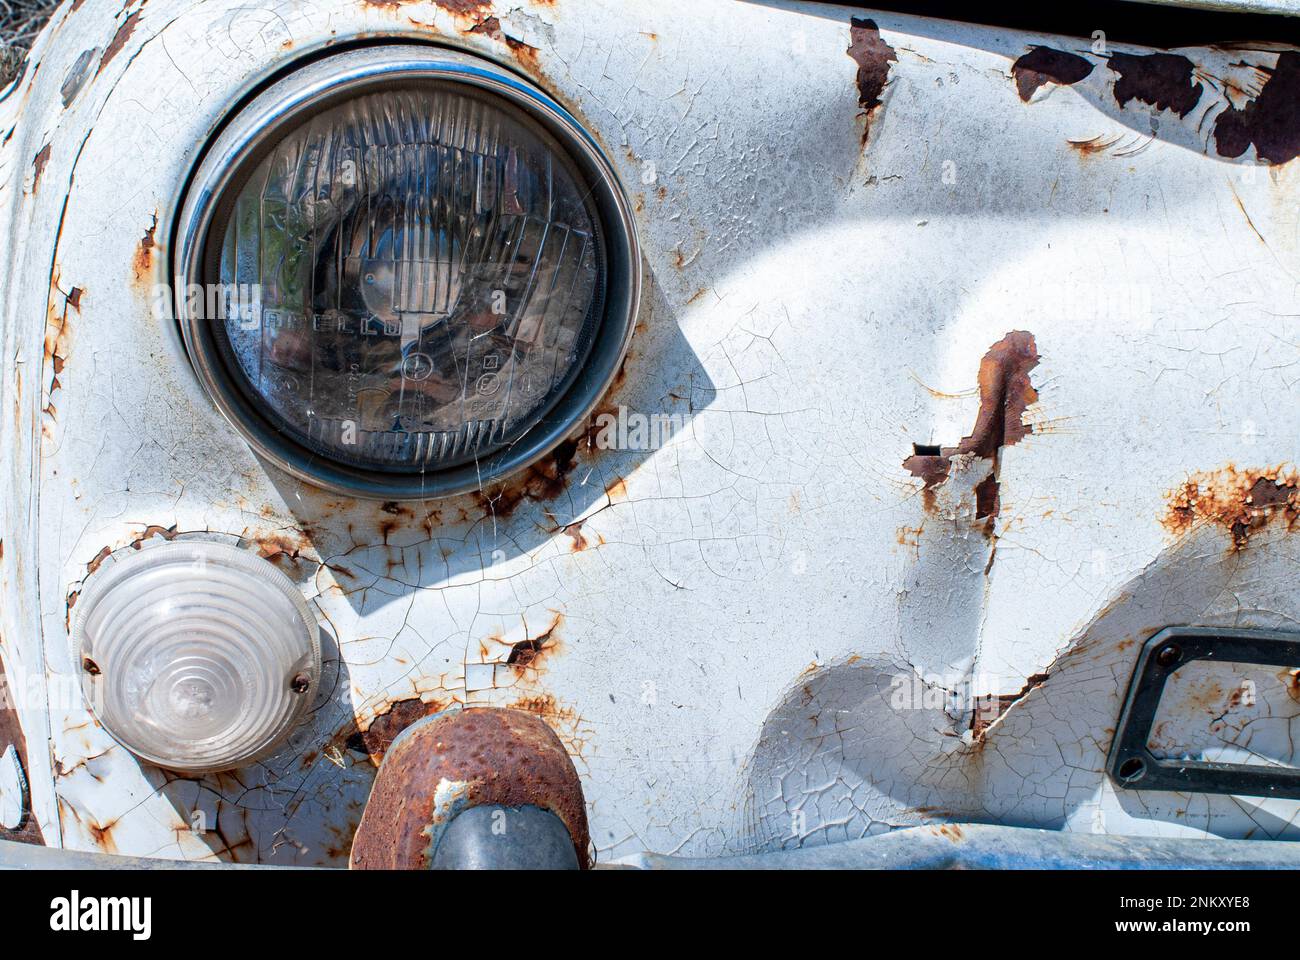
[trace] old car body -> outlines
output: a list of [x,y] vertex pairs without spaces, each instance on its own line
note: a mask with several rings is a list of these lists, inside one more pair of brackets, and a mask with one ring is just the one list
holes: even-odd
[[[344,866],[383,751],[414,720],[457,706],[510,706],[540,715],[559,737],[580,773],[597,863],[655,854],[714,858],[816,847],[917,827],[955,844],[972,821],[1086,836],[1276,841],[1300,838],[1300,799],[1120,788],[1106,766],[1139,654],[1165,628],[1187,626],[1286,633],[1300,620],[1297,445],[1300,290],[1300,48],[1264,35],[1197,45],[1064,36],[883,10],[799,2],[555,0],[74,0],[60,7],[0,105],[0,340],[5,478],[0,496],[0,653],[25,751],[30,838],[69,851],[230,863]],[[616,380],[568,441],[522,472],[464,495],[423,500],[331,494],[261,458],[218,412],[196,379],[173,316],[156,308],[156,290],[174,280],[186,185],[218,130],[266,84],[325,56],[400,42],[467,52],[536,84],[586,127],[628,195],[644,261],[635,332]],[[298,585],[321,626],[325,673],[308,718],[272,757],[236,771],[182,777],[142,762],[110,737],[84,704],[68,636],[82,590],[107,564],[164,540],[230,543],[269,559]],[[1300,665],[1192,664],[1170,680],[1151,730],[1164,756],[1294,767]]]

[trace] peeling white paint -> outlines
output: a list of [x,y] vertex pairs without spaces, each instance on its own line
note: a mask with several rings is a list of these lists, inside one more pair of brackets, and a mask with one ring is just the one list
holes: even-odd
[[[60,87],[86,49],[106,46],[121,24],[105,4],[61,14],[33,53],[42,69],[0,104],[0,136],[22,118],[0,156],[5,444],[0,635],[12,681],[67,681],[66,606],[102,550],[126,550],[149,529],[225,539],[271,555],[304,587],[335,650],[313,719],[277,757],[244,771],[187,781],[142,766],[97,728],[81,704],[48,697],[24,704],[34,811],[48,843],[135,855],[342,864],[375,770],[346,739],[396,701],[526,705],[543,714],[575,756],[601,860],[647,850],[695,855],[835,840],[931,819],[985,819],[1109,833],[1295,837],[1300,804],[1114,792],[1101,768],[1136,651],[1148,632],[1174,622],[1293,629],[1293,537],[1272,523],[1235,554],[1226,531],[1207,524],[1178,539],[1160,524],[1167,493],[1195,471],[1293,462],[1300,344],[1286,332],[1300,277],[1297,165],[1261,168],[1207,156],[1203,122],[1217,91],[1185,119],[1108,99],[1108,72],[1019,101],[1009,65],[1041,37],[880,14],[876,22],[899,56],[863,155],[846,9],[666,0],[635,14],[611,0],[518,5],[499,15],[505,32],[537,48],[535,67],[438,5],[150,0],[125,47],[63,107]],[[209,405],[189,371],[174,329],[150,316],[150,285],[164,279],[179,188],[224,109],[290,57],[375,33],[442,40],[518,65],[590,124],[637,201],[650,283],[625,382],[610,399],[640,413],[683,414],[688,429],[665,449],[580,455],[562,496],[501,515],[471,496],[397,511],[335,499],[263,466]],[[972,429],[982,354],[1015,328],[1036,336],[1034,433],[1000,454],[1001,509],[990,541],[973,517],[979,465],[958,465],[927,511],[920,481],[901,468],[914,443],[952,445]],[[966,713],[889,706],[893,677],[916,674],[988,678],[981,695],[1015,695],[1033,675],[1048,673],[975,741]],[[559,614],[559,649],[523,671],[504,664],[514,643],[542,632]],[[1266,716],[1285,719],[1295,704],[1270,693]],[[49,160],[33,192],[31,159],[49,143]],[[47,323],[62,334],[52,359],[41,355]],[[1114,148],[1086,155],[1069,144],[1100,138]],[[140,269],[141,240],[157,219],[156,244]],[[1245,50],[1231,55],[1273,63],[1277,51]],[[585,550],[563,530],[581,519]],[[1273,738],[1266,755],[1291,763]]]

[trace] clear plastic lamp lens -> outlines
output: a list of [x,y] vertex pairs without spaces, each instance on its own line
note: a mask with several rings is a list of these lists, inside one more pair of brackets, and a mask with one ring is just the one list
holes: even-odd
[[334,460],[380,470],[438,470],[466,462],[506,445],[530,427],[565,389],[588,352],[599,315],[593,310],[601,283],[602,253],[589,191],[554,139],[525,113],[497,97],[445,83],[394,89],[343,101],[286,131],[245,179],[210,235],[220,239],[219,282],[233,292],[257,290],[226,318],[219,342],[231,367],[264,403],[264,413],[297,443]]
[[81,598],[72,640],[87,703],[108,732],[129,750],[156,766],[189,774],[241,767],[269,755],[300,720],[312,699],[320,673],[320,649],[316,623],[296,586],[269,562],[245,550],[216,543],[191,541],[162,544],[122,557],[96,574]]

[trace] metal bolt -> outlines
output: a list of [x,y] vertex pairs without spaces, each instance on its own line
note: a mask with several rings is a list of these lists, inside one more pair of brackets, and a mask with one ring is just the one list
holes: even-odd
[[1160,649],[1156,658],[1158,664],[1163,667],[1169,667],[1178,662],[1181,655],[1181,650],[1179,646],[1175,644],[1170,644]]
[[99,675],[101,671],[98,665],[90,657],[84,657],[82,664],[83,670],[87,673],[93,676]]
[[304,672],[294,676],[291,682],[291,690],[298,695],[304,693],[309,689],[311,680],[309,675]]

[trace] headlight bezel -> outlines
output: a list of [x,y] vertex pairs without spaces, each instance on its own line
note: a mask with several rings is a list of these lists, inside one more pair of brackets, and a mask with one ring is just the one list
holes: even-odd
[[[634,330],[641,293],[641,254],[633,211],[615,170],[593,137],[570,112],[531,82],[488,60],[446,48],[397,43],[326,55],[289,73],[237,111],[211,142],[188,185],[177,224],[174,269],[175,314],[189,360],[207,396],[260,457],[298,479],[332,493],[377,500],[424,500],[453,496],[489,487],[542,460],[583,425],[618,375]],[[553,136],[592,187],[605,249],[604,306],[591,348],[572,383],[535,425],[509,446],[457,467],[423,472],[369,469],[320,455],[281,431],[231,373],[223,359],[214,322],[191,310],[187,289],[211,281],[207,266],[209,241],[218,210],[260,154],[299,123],[341,101],[392,86],[433,81],[467,84],[524,112]]]

